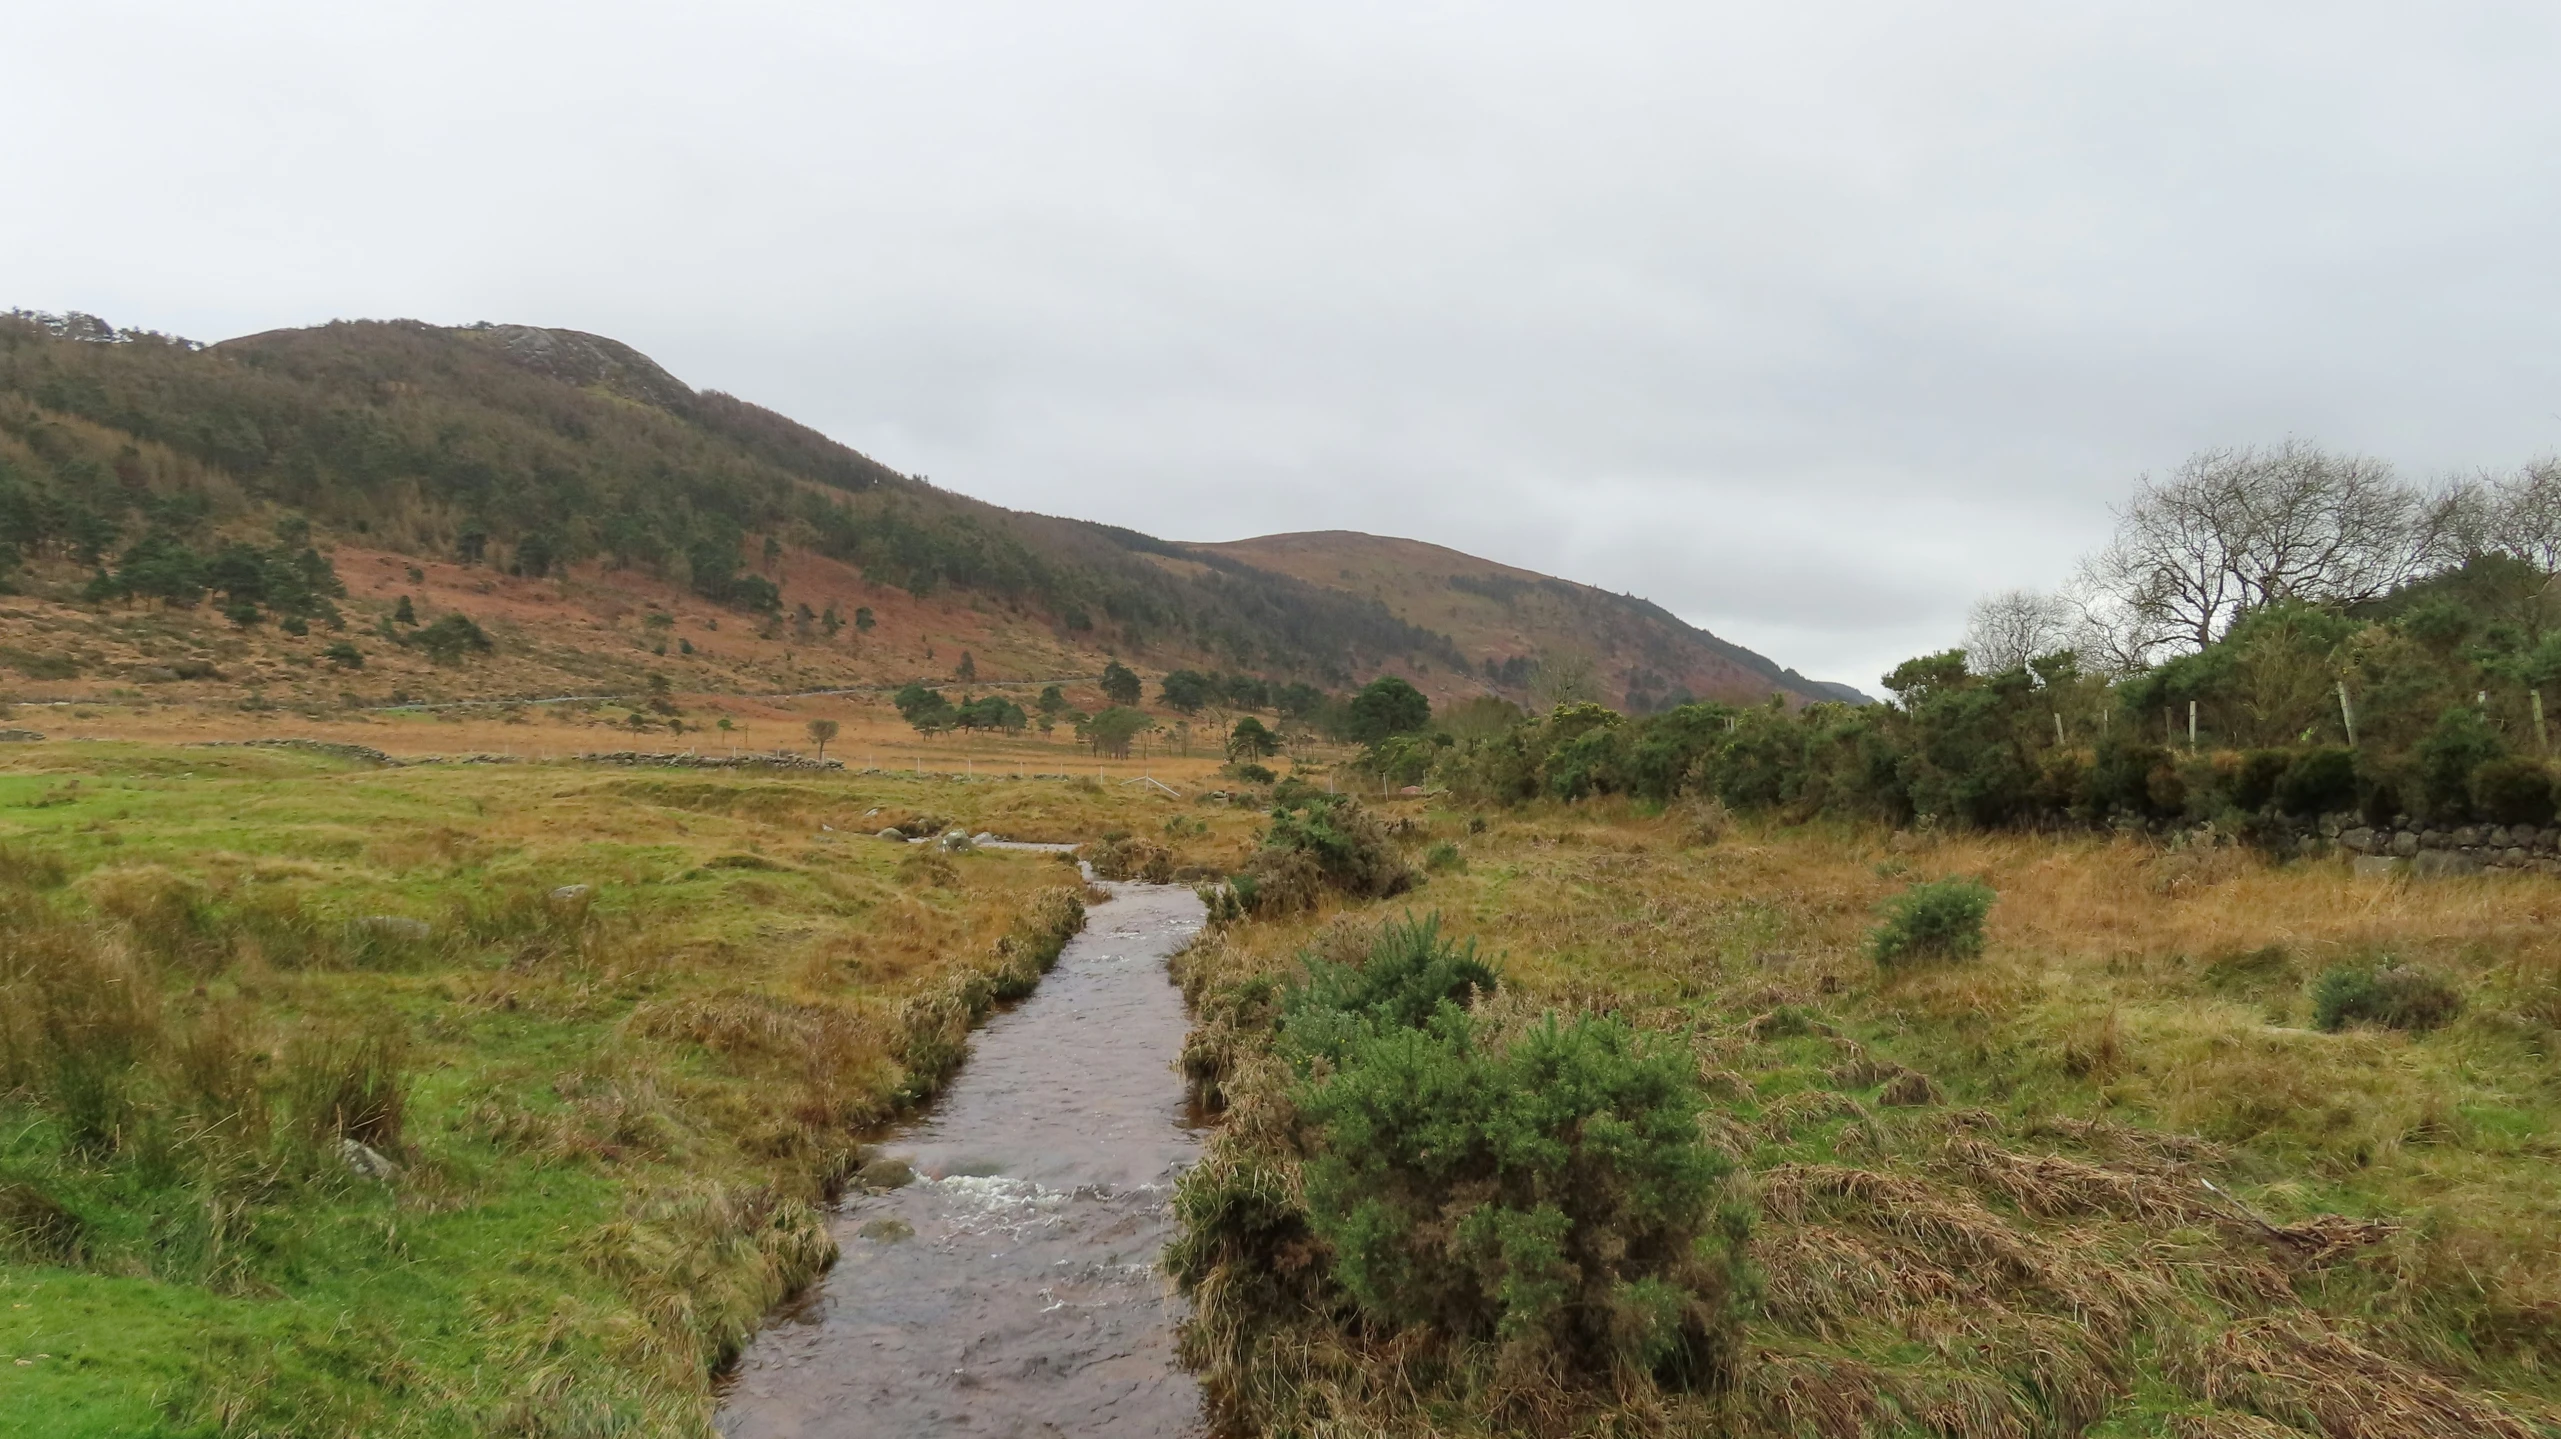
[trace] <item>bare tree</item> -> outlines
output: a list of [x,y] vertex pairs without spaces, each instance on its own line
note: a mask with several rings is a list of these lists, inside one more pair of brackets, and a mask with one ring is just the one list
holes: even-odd
[[2027,667],[2028,661],[2072,647],[2075,613],[2071,605],[2059,597],[2022,589],[2011,589],[1979,599],[1970,610],[1965,646],[1968,667],[1978,674],[1993,675]]
[[1559,706],[1599,700],[1600,689],[1596,668],[1590,656],[1574,651],[1542,652],[1536,663],[1530,682],[1531,694],[1543,711],[1551,711]]
[[2549,573],[2561,570],[2561,459],[2548,458],[2531,463],[2509,476],[2486,476],[2449,487],[2448,494],[2453,510],[2449,529],[2464,557],[2493,552],[2508,554]]
[[2386,463],[2364,457],[2335,455],[2291,439],[2277,447],[2210,450],[2192,457],[2164,482],[2140,479],[2110,544],[2084,564],[2081,582],[2129,652],[2140,657],[2166,645],[2200,647],[2213,641],[2242,613],[2288,600],[2351,602],[2374,597],[2418,573],[2441,555],[2452,512],[2397,481]]

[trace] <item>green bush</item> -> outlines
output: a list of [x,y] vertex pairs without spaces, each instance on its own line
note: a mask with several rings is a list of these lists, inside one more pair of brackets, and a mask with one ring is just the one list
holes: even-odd
[[1333,1277],[1364,1315],[1379,1325],[1544,1350],[1575,1375],[1647,1374],[1668,1387],[1697,1388],[1717,1373],[1728,1326],[1730,1275],[1707,1241],[1729,1163],[1702,1141],[1691,1062],[1673,1051],[1646,1046],[1617,1018],[1549,1019],[1499,1049],[1484,1045],[1466,1014],[1445,1006],[1426,1029],[1389,1028],[1358,1040],[1332,1075],[1302,1085],[1296,1097],[1315,1149],[1305,1169],[1307,1226],[1333,1253]]
[[2555,796],[2551,773],[2541,761],[2520,757],[2494,759],[2475,768],[2467,785],[2474,813],[2480,818],[2499,824],[2545,825],[2551,821],[2555,812]]
[[[1743,1221],[1727,1217],[1722,1252],[1710,1240],[1728,1162],[1703,1142],[1692,1065],[1682,1053],[1647,1046],[1617,1018],[1549,1019],[1505,1043],[1490,1039],[1466,1006],[1500,982],[1469,945],[1450,943],[1433,916],[1383,926],[1359,965],[1314,960],[1281,1000],[1281,1048],[1301,1078],[1292,1099],[1305,1128],[1304,1213],[1294,1210],[1272,1183],[1214,1185],[1187,1180],[1181,1205],[1220,1207],[1187,1223],[1187,1244],[1222,1236],[1256,1254],[1301,1225],[1331,1255],[1330,1278],[1369,1321],[1389,1329],[1423,1328],[1448,1338],[1526,1346],[1582,1376],[1645,1374],[1666,1385],[1694,1388],[1716,1372],[1729,1322],[1730,1256]],[[1215,1258],[1183,1252],[1172,1260],[1178,1273],[1207,1272]]]
[[2396,1029],[2426,1032],[2447,1022],[2462,1012],[2462,995],[2445,978],[2429,970],[2387,960],[2380,963],[2340,966],[2324,972],[2314,984],[2313,998],[2316,1021],[2321,1029],[2335,1032],[2354,1022]]
[[1444,840],[1433,843],[1425,852],[1424,863],[1426,869],[1435,873],[1464,871],[1466,864],[1464,857],[1456,844],[1450,841]]
[[2101,817],[2119,811],[2143,817],[2159,817],[2177,812],[2184,800],[2183,792],[2165,809],[2155,777],[2168,772],[2170,753],[2159,746],[2113,739],[2100,743],[2091,766],[2084,774],[2083,802],[2090,811]]
[[2256,811],[2266,806],[2274,799],[2282,778],[2292,764],[2293,757],[2288,751],[2273,749],[2251,750],[2242,756],[2229,781],[2229,796],[2234,806],[2245,811]]
[[2430,732],[2412,748],[2419,784],[2430,818],[2458,819],[2467,815],[2470,805],[2470,779],[2478,769],[2506,755],[2506,745],[2481,711],[2467,704],[2446,709]]
[[1914,884],[1887,905],[1885,921],[1871,934],[1870,951],[1877,964],[1890,967],[1921,960],[1970,958],[1982,951],[1984,919],[1998,896],[1991,887],[1978,881],[1953,878]]
[[2301,752],[2274,783],[2273,798],[2278,809],[2285,814],[2321,814],[2345,810],[2356,804],[2357,780],[2353,751],[2337,747],[2320,747]]
[[1281,1025],[1285,1050],[1302,1063],[1314,1056],[1339,1058],[1353,1035],[1389,1028],[1422,1028],[1444,1007],[1464,1008],[1498,988],[1498,974],[1478,957],[1473,941],[1456,945],[1442,936],[1437,912],[1418,919],[1391,920],[1381,927],[1362,963],[1353,966],[1309,957],[1303,977],[1283,997]]
[[1328,890],[1359,898],[1385,898],[1412,887],[1414,875],[1391,843],[1383,826],[1347,796],[1322,794],[1291,781],[1283,781],[1261,848],[1239,869],[1232,887],[1237,901],[1246,911],[1283,913],[1311,907]]

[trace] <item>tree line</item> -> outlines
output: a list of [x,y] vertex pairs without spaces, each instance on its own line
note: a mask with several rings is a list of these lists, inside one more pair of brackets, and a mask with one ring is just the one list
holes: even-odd
[[1690,703],[1640,717],[1577,701],[1472,734],[1445,722],[1373,743],[1363,762],[1384,781],[1437,784],[1468,800],[1508,803],[1619,794],[1656,802],[1697,795],[1743,810],[1970,827],[2216,823],[2234,833],[2276,835],[2284,819],[2346,813],[2389,822],[2544,824],[2555,818],[2549,703],[2561,695],[2561,466],[2549,461],[2429,487],[2406,484],[2379,462],[2291,443],[2198,455],[2165,479],[2138,482],[2110,539],[2057,594],[1997,594],[1975,607],[1964,646],[1906,661],[1884,680],[1891,701],[1873,706]]

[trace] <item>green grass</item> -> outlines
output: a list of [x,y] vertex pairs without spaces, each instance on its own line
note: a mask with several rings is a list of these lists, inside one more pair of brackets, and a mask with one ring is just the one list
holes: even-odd
[[[0,1239],[0,1435],[698,1434],[708,1432],[710,1368],[830,1256],[813,1210],[858,1156],[856,1137],[940,1078],[910,1075],[903,1059],[929,1028],[947,1054],[949,1030],[1024,981],[996,958],[996,942],[1071,876],[1045,855],[957,855],[939,872],[902,867],[910,851],[867,837],[891,819],[936,815],[1033,839],[1158,820],[1156,802],[1064,786],[863,778],[658,777],[621,770],[515,765],[376,768],[307,752],[45,744],[0,756],[0,1184],[31,1187],[78,1217],[81,1246],[72,1264]],[[363,1035],[393,1045],[406,1106],[388,1184],[349,1173],[310,1087],[341,1071]],[[138,1035],[137,1058],[112,1072],[106,1137],[83,1140],[45,1024],[68,1014],[97,1036]],[[144,990],[145,1013],[97,1030],[97,995]],[[423,941],[383,936],[360,922],[397,915],[429,926]],[[1229,842],[1249,820],[1211,816]],[[583,902],[554,902],[557,887],[589,887]]]
[[[1188,1346],[1223,1417],[1248,1430],[1438,1434],[2012,1435],[2518,1434],[2561,1432],[2561,1228],[2549,1199],[2561,1181],[2561,1097],[2550,1066],[2561,1045],[2561,885],[2504,876],[2378,890],[2335,866],[2025,836],[1955,837],[1890,867],[1883,835],[1841,826],[1740,826],[1711,849],[1621,805],[1533,806],[1468,837],[1471,866],[1386,902],[1234,924],[1180,960],[1203,1017],[1185,1064],[1217,1080],[1234,1118],[1197,1174],[1288,1196],[1312,1136],[1273,1088],[1283,1077],[1222,993],[1352,949],[1384,917],[1435,912],[1504,968],[1495,1012],[1613,1014],[1691,1052],[1709,1099],[1708,1133],[1742,1164],[1759,1211],[1747,1257],[1759,1276],[1722,1394],[1706,1399],[1604,1385],[1522,1388],[1502,1356],[1422,1332],[1390,1336],[1335,1323],[1348,1301],[1297,1278],[1290,1305],[1263,1305],[1249,1261],[1206,1276]],[[2377,952],[2409,956],[2462,989],[2463,1015],[2429,1032],[2310,1030],[2312,980],[2330,964]],[[1979,959],[1883,970],[1868,957],[1869,927],[1916,871],[1981,875],[1999,892]],[[1293,1240],[1271,1253],[1271,1272],[1302,1277],[1330,1259]],[[1284,1209],[1235,1209],[1284,1242],[1297,1232]],[[1437,814],[1412,844],[1455,838],[1467,816]],[[2242,1208],[2291,1233],[2272,1240]]]

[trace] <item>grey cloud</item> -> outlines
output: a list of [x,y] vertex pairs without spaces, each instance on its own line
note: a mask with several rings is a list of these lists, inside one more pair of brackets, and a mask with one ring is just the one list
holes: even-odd
[[318,4],[17,6],[0,28],[21,66],[0,102],[19,202],[0,215],[0,299],[214,336],[354,314],[527,320],[616,334],[690,379],[772,403],[900,466],[986,498],[1202,539],[1327,526],[1410,534],[1648,597],[1805,671],[1867,684],[1903,655],[1952,642],[1975,593],[2059,580],[2133,476],[2201,446],[2305,433],[2427,472],[2521,461],[2561,435],[2561,358],[2550,345],[2561,222],[2555,12],[2533,5],[1298,5],[768,4],[460,4],[408,12]]

